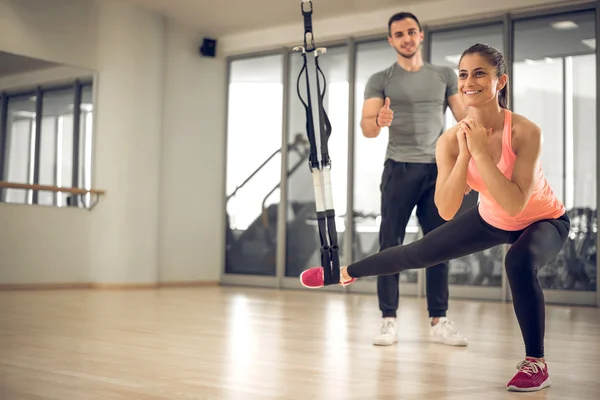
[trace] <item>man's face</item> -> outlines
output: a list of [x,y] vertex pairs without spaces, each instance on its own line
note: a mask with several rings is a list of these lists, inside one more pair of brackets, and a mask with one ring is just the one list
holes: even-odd
[[419,30],[419,27],[415,20],[411,18],[405,18],[404,20],[393,22],[390,28],[390,36],[388,37],[388,41],[398,54],[408,59],[412,58],[418,51],[424,38],[423,32]]

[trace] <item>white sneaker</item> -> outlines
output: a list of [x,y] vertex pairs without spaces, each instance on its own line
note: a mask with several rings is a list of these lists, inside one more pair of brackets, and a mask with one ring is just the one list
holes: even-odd
[[383,345],[381,346],[392,345],[398,341],[396,319],[394,318],[388,318],[384,318],[379,332],[374,336],[373,343],[375,345]]
[[435,326],[430,326],[430,340],[434,342],[441,343],[448,345],[455,346],[467,346],[467,341],[466,337],[462,336],[459,332],[454,326],[454,323],[445,317],[441,317]]

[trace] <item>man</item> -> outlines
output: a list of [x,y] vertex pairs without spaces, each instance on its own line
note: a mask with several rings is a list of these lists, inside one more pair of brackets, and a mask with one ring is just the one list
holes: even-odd
[[[457,76],[451,68],[435,66],[423,62],[421,48],[424,34],[417,18],[412,13],[402,12],[392,16],[388,22],[388,43],[397,51],[397,62],[370,77],[365,88],[361,127],[364,137],[376,138],[383,127],[389,127],[389,140],[381,185],[381,223],[379,237],[380,251],[403,242],[406,228],[413,209],[417,207],[417,216],[424,235],[444,223],[434,203],[434,192],[437,175],[435,159],[435,150],[437,139],[444,131],[444,111],[449,106],[456,120],[460,121],[466,116],[465,109],[457,94]],[[465,346],[467,342],[446,317],[448,306],[448,262],[426,269],[426,287],[430,327],[430,337],[433,341],[447,344]],[[391,345],[397,342],[396,314],[399,298],[399,274],[378,277],[377,292],[383,320],[380,330],[374,337],[374,345]]]

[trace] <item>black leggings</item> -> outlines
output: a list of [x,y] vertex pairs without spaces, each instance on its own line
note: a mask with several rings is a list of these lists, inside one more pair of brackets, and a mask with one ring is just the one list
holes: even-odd
[[430,267],[444,261],[475,253],[502,244],[512,244],[505,257],[505,267],[512,294],[515,313],[524,339],[526,356],[540,358],[544,356],[545,311],[543,293],[537,275],[538,270],[552,261],[560,251],[567,239],[570,228],[570,220],[566,214],[556,219],[538,221],[520,231],[507,231],[496,228],[487,223],[481,218],[477,205],[424,236],[416,242],[392,247],[349,265],[346,272],[353,278],[394,274],[409,269]]

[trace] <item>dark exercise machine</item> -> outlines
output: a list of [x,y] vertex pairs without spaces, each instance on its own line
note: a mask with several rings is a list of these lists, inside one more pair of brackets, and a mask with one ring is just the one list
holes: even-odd
[[597,211],[587,207],[577,207],[570,209],[567,213],[571,221],[571,228],[567,242],[555,259],[547,266],[539,271],[538,275],[543,287],[551,289],[566,290],[580,290],[593,291],[597,290],[596,269]]
[[[246,230],[235,232],[231,227],[229,213],[226,213],[226,247],[225,272],[232,274],[247,274],[269,276],[274,276],[276,271],[277,231],[277,223],[279,202],[266,206],[267,199],[281,186],[280,181],[267,193],[263,199],[259,216],[250,224]],[[289,244],[286,254],[286,266],[292,270],[303,270],[317,247],[313,227],[307,223],[315,213],[315,206],[313,202],[302,202],[296,201],[290,203],[287,229],[294,232],[294,236],[301,239]],[[297,134],[292,142],[287,145],[289,154],[297,153],[298,159],[287,172],[288,178],[304,164],[309,156],[308,144],[302,134]],[[269,163],[282,149],[278,149],[274,152],[233,191],[226,199],[226,208],[229,201]]]

